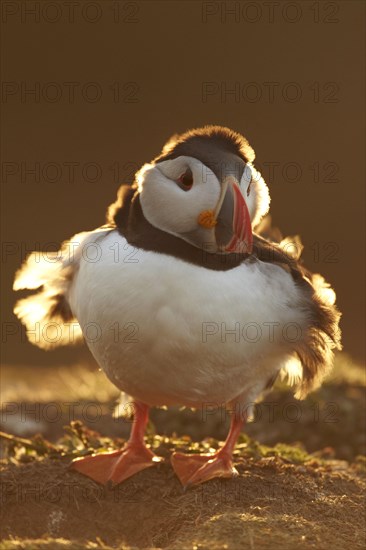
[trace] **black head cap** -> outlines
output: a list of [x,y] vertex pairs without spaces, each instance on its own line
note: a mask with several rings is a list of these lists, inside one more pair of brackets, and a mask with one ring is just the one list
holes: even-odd
[[190,130],[182,134],[177,134],[171,137],[169,141],[164,145],[162,152],[152,161],[155,163],[173,159],[181,156],[189,156],[198,159],[214,173],[220,180],[229,173],[235,175],[240,179],[246,163],[254,161],[255,155],[254,151],[245,138],[240,134],[225,127],[214,125],[209,125],[204,127]]

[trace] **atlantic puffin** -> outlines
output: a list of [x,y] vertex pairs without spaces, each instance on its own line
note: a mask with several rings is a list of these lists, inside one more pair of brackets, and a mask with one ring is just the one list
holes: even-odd
[[[199,409],[210,403],[226,407],[231,414],[231,427],[225,442],[215,454],[172,454],[171,463],[183,486],[195,485],[216,477],[231,477],[238,474],[232,462],[233,449],[243,426],[250,416],[255,402],[269,390],[279,374],[294,387],[296,397],[301,399],[320,384],[333,365],[333,348],[341,348],[339,322],[340,314],[335,305],[335,293],[320,275],[311,273],[302,265],[300,240],[286,239],[276,243],[260,235],[260,222],[269,211],[270,195],[263,178],[254,166],[254,150],[242,135],[225,127],[210,125],[173,136],[164,146],[160,154],[136,173],[134,183],[120,187],[116,201],[107,210],[107,223],[97,229],[78,234],[66,242],[54,257],[31,254],[16,275],[13,289],[38,289],[37,293],[16,302],[15,313],[26,326],[31,342],[46,350],[84,338],[96,361],[117,388],[132,398],[134,417],[130,438],[122,450],[74,459],[71,468],[101,483],[118,484],[136,473],[162,461],[143,442],[150,407],[177,405]],[[37,322],[39,338],[34,337]]]

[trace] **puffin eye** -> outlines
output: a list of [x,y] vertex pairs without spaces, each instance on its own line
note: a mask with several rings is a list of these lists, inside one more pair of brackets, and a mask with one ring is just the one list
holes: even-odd
[[251,180],[247,189],[247,196],[249,196],[251,188],[251,184],[252,182]]
[[177,182],[180,188],[186,191],[190,190],[193,185],[193,177],[192,172],[190,168],[186,168],[188,169],[178,178]]
[[241,186],[245,189],[246,186],[247,191],[246,189],[247,196],[249,196],[251,188],[252,179],[252,170],[249,164],[248,163],[245,167],[242,177],[241,184]]

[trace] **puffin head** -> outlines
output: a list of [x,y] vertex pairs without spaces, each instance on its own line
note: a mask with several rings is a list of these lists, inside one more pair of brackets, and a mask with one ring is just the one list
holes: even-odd
[[136,175],[136,183],[143,215],[151,225],[165,232],[180,238],[197,247],[213,253],[225,254],[236,253],[250,253],[252,249],[252,231],[269,209],[270,198],[266,184],[258,171],[254,168],[253,161],[255,157],[253,150],[243,136],[224,127],[216,126],[207,126],[202,128],[191,130],[183,134],[174,136],[167,142],[162,151],[152,162],[144,165]]

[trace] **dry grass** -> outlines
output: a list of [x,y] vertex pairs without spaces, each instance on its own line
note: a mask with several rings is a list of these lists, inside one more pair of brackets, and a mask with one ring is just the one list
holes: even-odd
[[[235,453],[235,461],[240,477],[230,480],[213,480],[184,493],[169,463],[171,451],[206,452],[219,446],[217,439],[205,436],[210,432],[223,439],[227,425],[213,416],[205,423],[192,411],[155,411],[156,432],[170,434],[174,431],[181,435],[157,435],[151,425],[147,439],[156,452],[167,460],[162,464],[139,473],[114,489],[105,488],[67,468],[74,456],[120,447],[129,429],[129,423],[113,422],[111,412],[118,393],[102,373],[87,365],[43,369],[18,368],[14,377],[14,367],[3,367],[3,402],[25,402],[29,404],[69,401],[102,403],[103,415],[100,424],[91,424],[91,429],[76,421],[62,431],[62,422],[51,426],[51,443],[41,435],[32,436],[32,425],[28,426],[30,433],[21,437],[8,435],[2,442],[1,481],[2,513],[1,550],[78,550],[82,548],[110,549],[163,548],[174,550],[299,549],[342,550],[347,546],[363,550],[365,541],[364,504],[366,457],[354,457],[364,446],[363,414],[365,382],[363,369],[340,353],[332,378],[303,405],[304,414],[298,424],[284,422],[279,412],[271,424],[252,423],[240,438]],[[329,401],[337,404],[338,422],[315,422],[312,417],[314,404],[322,411]],[[270,398],[280,404],[289,403],[288,394],[280,386]],[[352,463],[337,459],[342,453],[352,458]],[[305,448],[317,451],[309,454]],[[182,436],[191,432],[194,437]],[[258,443],[257,437],[267,444]]]
[[[3,548],[104,548],[154,548],[214,550],[248,548],[279,548],[289,550],[295,548],[329,548],[340,550],[349,545],[356,549],[363,548],[364,526],[361,520],[364,509],[363,493],[365,489],[364,464],[358,462],[350,466],[346,462],[316,458],[290,446],[263,447],[243,435],[235,451],[235,464],[241,476],[231,480],[214,480],[184,492],[169,463],[169,457],[172,449],[196,452],[218,447],[216,440],[206,441],[204,446],[192,442],[187,438],[173,439],[150,436],[149,441],[156,453],[166,458],[165,463],[139,473],[116,488],[105,488],[68,469],[71,450],[81,455],[85,446],[114,448],[119,442],[102,440],[98,442],[98,436],[77,425],[56,447],[59,452],[40,453],[31,448],[26,455],[24,445],[14,442],[0,474],[3,495],[2,526]],[[10,537],[16,537],[17,541],[10,542]]]

